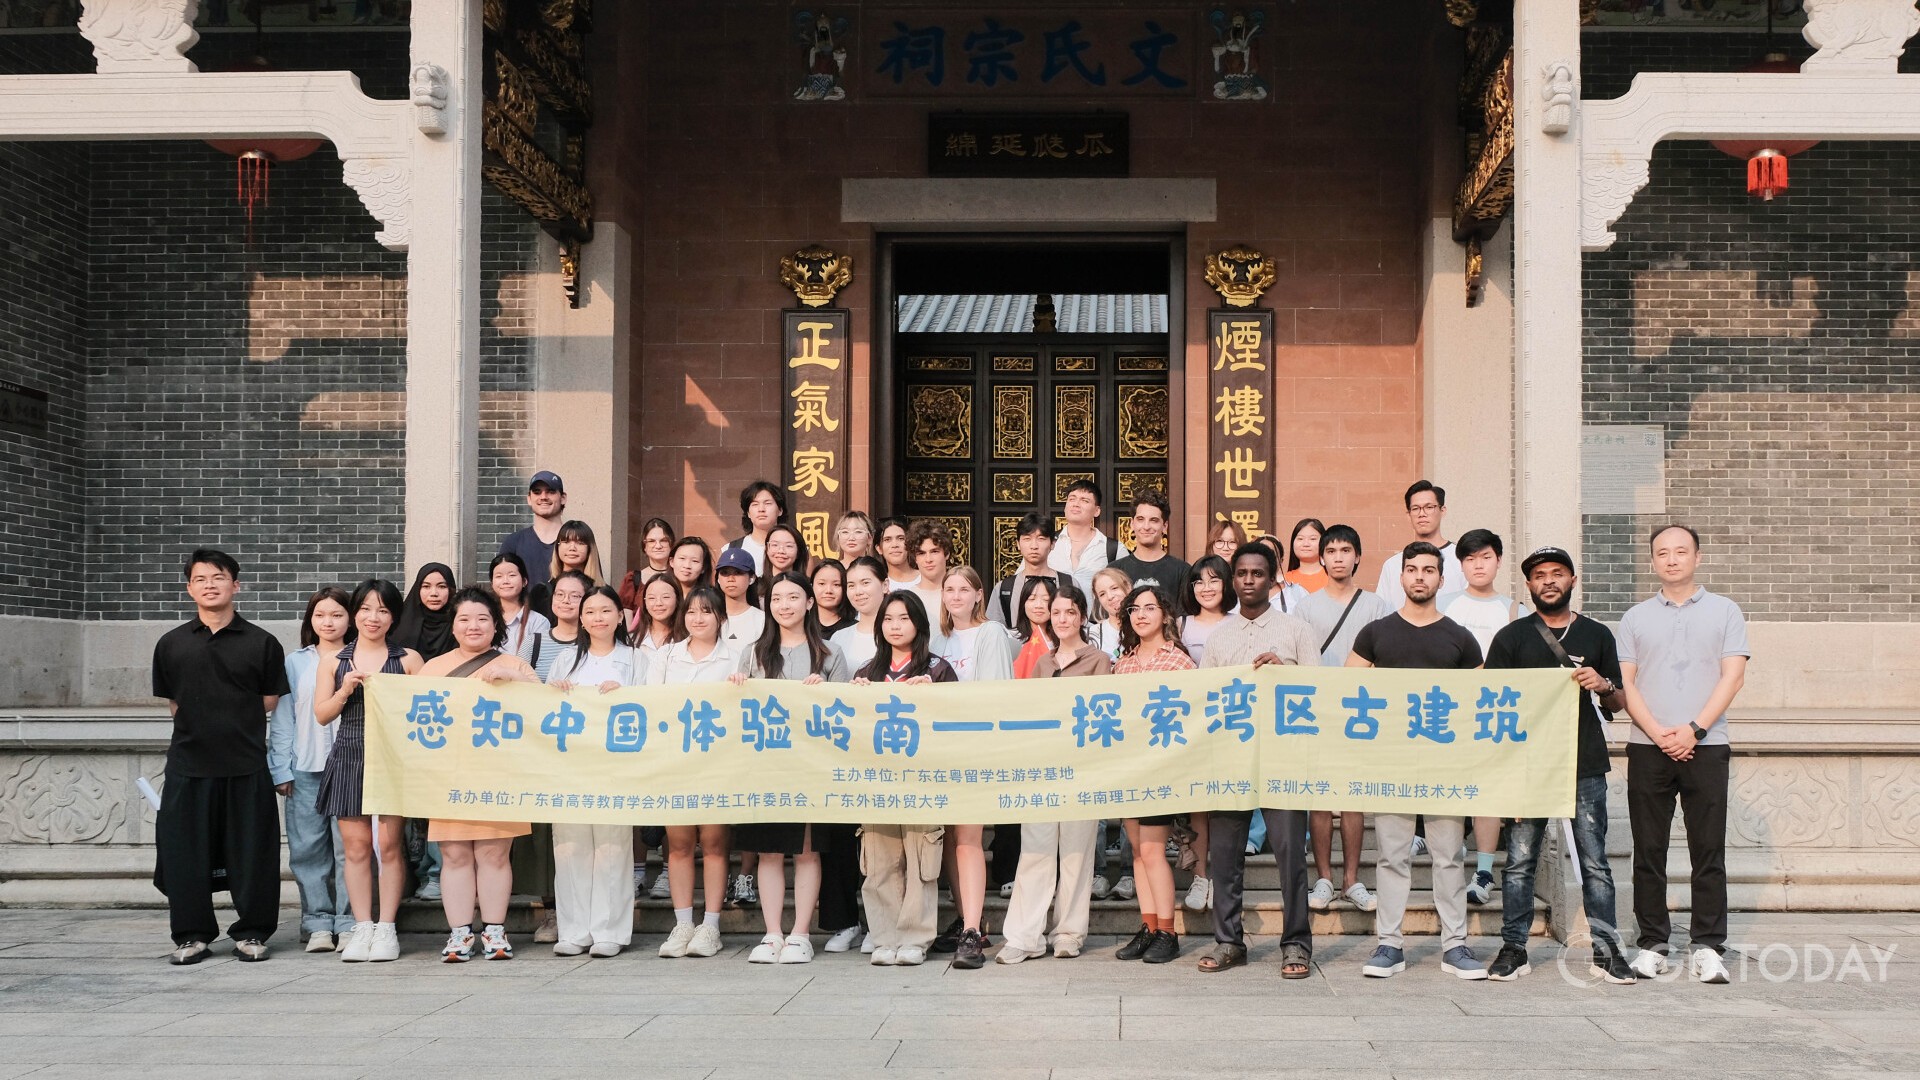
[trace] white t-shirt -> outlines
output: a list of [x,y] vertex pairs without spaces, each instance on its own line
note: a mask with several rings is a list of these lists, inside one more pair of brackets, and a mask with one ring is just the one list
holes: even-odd
[[636,650],[623,646],[617,646],[606,655],[596,655],[591,652],[575,667],[573,662],[574,650],[567,649],[564,660],[559,661],[550,669],[547,682],[553,683],[563,679],[577,687],[597,687],[609,681],[625,685],[637,685],[645,682],[646,659]]
[[910,589],[920,598],[933,629],[937,632],[943,603],[942,590],[937,586],[931,589],[926,588],[923,581]]
[[1196,665],[1201,663],[1207,641],[1213,631],[1225,623],[1225,617],[1210,623],[1204,623],[1193,617],[1186,617],[1181,624],[1181,642]]
[[737,546],[751,555],[754,563],[756,579],[765,576],[765,546],[763,542],[755,539],[749,534],[738,541]]
[[[1441,548],[1443,579],[1437,599],[1438,606],[1443,610],[1454,594],[1464,592],[1467,584],[1458,558],[1456,545],[1449,541]],[[1406,598],[1400,583],[1402,563],[1402,554],[1396,551],[1383,564],[1375,593],[1385,602],[1390,610],[1397,611],[1404,605]]]
[[1442,614],[1469,630],[1479,644],[1484,658],[1497,632],[1513,621],[1528,614],[1526,607],[1504,596],[1480,599],[1463,592],[1448,599],[1440,608]]
[[738,670],[740,653],[722,639],[716,643],[711,652],[703,658],[695,659],[692,655],[687,641],[675,642],[660,651],[657,662],[649,664],[645,679],[647,685],[658,685],[721,682]]
[[1109,660],[1117,660],[1120,652],[1120,628],[1116,625],[1103,619],[1089,626],[1089,634],[1095,647],[1108,656]]
[[[940,654],[953,669],[961,681],[970,681],[973,676],[973,666],[976,640],[983,628],[984,624],[957,631],[943,639],[944,650]],[[994,632],[1004,633],[1003,629],[995,627]]]
[[877,651],[873,634],[861,629],[857,624],[837,631],[829,639],[829,643],[840,651],[847,661],[850,671],[857,674],[871,662]]
[[910,580],[896,580],[890,577],[887,580],[888,590],[892,592],[918,588],[922,583],[922,576],[917,572]]
[[765,626],[766,616],[764,611],[754,607],[749,607],[739,614],[726,616],[722,623],[721,638],[738,651],[747,651],[757,642]]

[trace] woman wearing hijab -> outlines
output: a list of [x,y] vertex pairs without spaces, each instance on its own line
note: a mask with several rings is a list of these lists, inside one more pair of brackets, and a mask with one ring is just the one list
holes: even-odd
[[406,597],[392,637],[393,643],[404,649],[413,649],[424,659],[432,659],[455,648],[452,631],[452,611],[449,601],[456,588],[455,576],[447,565],[435,562],[424,565],[418,572]]

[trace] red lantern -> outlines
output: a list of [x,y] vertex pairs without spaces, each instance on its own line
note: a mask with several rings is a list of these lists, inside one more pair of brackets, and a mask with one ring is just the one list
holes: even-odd
[[[291,162],[308,156],[326,144],[326,139],[238,139],[204,140],[215,150],[236,156],[237,174],[237,198],[245,208],[248,222],[247,239],[250,247],[253,237],[254,205],[267,206],[271,169],[274,164]],[[224,71],[263,73],[277,70],[259,53],[251,61],[218,69]]]
[[[1756,140],[1713,140],[1712,145],[1723,152],[1748,162],[1747,191],[1766,201],[1771,201],[1774,195],[1788,188],[1788,157],[1819,145],[1817,140],[1760,139]],[[1748,70],[1757,73],[1797,73],[1800,65],[1791,61],[1782,52],[1769,52],[1764,61]]]

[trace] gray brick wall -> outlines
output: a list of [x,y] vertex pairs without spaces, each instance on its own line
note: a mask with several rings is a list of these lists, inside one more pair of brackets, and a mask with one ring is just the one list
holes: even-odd
[[[1691,523],[1704,534],[1703,583],[1738,600],[1752,617],[1772,621],[1859,620],[1920,615],[1917,518],[1909,492],[1920,479],[1920,233],[1912,211],[1920,197],[1920,144],[1828,142],[1792,159],[1790,191],[1768,204],[1746,195],[1744,164],[1700,142],[1673,142],[1656,148],[1649,182],[1620,222],[1614,248],[1585,257],[1584,417],[1588,424],[1661,425],[1667,438],[1667,519]],[[1739,70],[1758,60],[1762,45],[1757,35],[1588,34],[1584,42],[1584,93],[1591,98],[1622,94],[1635,70]],[[1586,515],[1583,584],[1590,613],[1613,618],[1655,588],[1645,546],[1655,516]]]
[[[8,498],[0,508],[0,612],[116,619],[179,617],[179,560],[196,542],[225,545],[246,567],[248,614],[264,618],[297,618],[306,594],[319,582],[350,582],[373,572],[402,580],[404,401],[405,257],[373,243],[374,223],[344,183],[331,148],[273,169],[270,204],[258,214],[250,249],[234,194],[234,161],[197,142],[0,145],[0,377],[45,388],[56,397],[55,437],[37,441],[0,433],[0,466],[9,469]],[[531,271],[542,241],[527,215],[489,187],[483,201],[482,457],[477,554],[487,553],[524,512],[519,446],[529,428]],[[375,97],[403,93],[406,62],[404,34],[272,35],[270,56],[283,69],[349,67]],[[0,70],[73,70],[75,36],[0,39]],[[251,46],[243,35],[209,35],[193,53],[204,69],[229,65]],[[13,481],[16,468],[46,472],[46,483]]]

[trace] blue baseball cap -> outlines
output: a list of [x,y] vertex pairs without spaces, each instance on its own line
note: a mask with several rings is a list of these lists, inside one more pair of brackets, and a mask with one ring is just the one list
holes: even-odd
[[553,490],[564,492],[564,485],[559,475],[551,471],[541,470],[532,475],[528,485],[529,489],[536,485],[544,484]]
[[729,569],[743,572],[750,575],[756,575],[756,568],[752,555],[742,548],[735,547],[723,550],[715,567],[716,572]]

